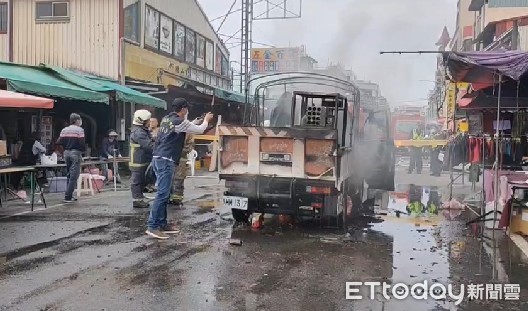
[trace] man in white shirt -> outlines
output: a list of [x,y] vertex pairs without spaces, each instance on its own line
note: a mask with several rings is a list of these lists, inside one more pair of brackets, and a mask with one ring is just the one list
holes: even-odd
[[[32,147],[32,153],[38,158],[36,159],[40,158],[41,155],[46,153],[47,149],[43,146],[39,140],[35,140],[35,141]],[[37,136],[35,133],[35,138],[37,138]]]

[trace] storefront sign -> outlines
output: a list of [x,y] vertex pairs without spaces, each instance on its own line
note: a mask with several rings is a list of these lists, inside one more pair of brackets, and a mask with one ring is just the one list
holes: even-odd
[[268,49],[262,48],[251,49],[251,69],[252,73],[263,73],[278,72],[295,71],[299,69],[300,58],[301,56],[300,48],[270,48]]
[[144,35],[145,39],[145,45],[158,49],[159,45],[159,36],[160,16],[159,12],[148,6],[146,6],[145,15],[145,31]]
[[161,25],[160,40],[160,50],[167,53],[172,54],[173,52],[173,20],[163,15],[161,15],[160,21]]
[[456,104],[456,95],[455,84],[453,83],[449,83],[447,90],[446,99],[447,114],[446,114],[448,125],[450,122],[451,124],[454,117],[455,110]]
[[[151,74],[160,69],[162,69],[175,75],[185,75],[189,68],[188,65],[174,59],[140,47],[136,45],[127,43],[126,45],[125,52],[127,56],[125,62],[125,71],[127,76],[133,77],[139,80],[148,81],[155,83],[159,83],[158,76]],[[178,85],[175,79],[168,76],[162,82],[165,84],[169,84]]]

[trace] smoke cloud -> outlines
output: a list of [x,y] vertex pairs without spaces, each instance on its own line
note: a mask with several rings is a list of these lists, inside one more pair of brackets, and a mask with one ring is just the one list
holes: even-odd
[[[283,21],[254,21],[253,38],[255,42],[265,43],[281,47],[304,45],[309,55],[319,61],[319,67],[339,63],[352,69],[359,79],[368,80],[379,83],[383,94],[390,102],[395,103],[427,97],[428,90],[434,86],[420,80],[433,80],[436,67],[436,55],[380,55],[379,51],[437,50],[435,44],[445,26],[452,31],[455,22],[457,0],[305,0],[303,3],[302,18]],[[211,18],[225,14],[231,2],[213,0],[199,0]],[[235,14],[225,24],[221,32],[232,34],[240,28],[240,15]],[[231,59],[238,60],[240,56],[240,47],[231,50]],[[295,7],[292,3],[300,0],[288,0],[290,7]],[[273,0],[277,3],[283,1]]]

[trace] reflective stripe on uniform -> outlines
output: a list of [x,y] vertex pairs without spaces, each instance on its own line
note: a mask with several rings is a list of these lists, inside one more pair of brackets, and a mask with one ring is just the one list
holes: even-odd
[[129,162],[129,167],[144,167],[148,166],[148,163],[140,164],[133,163]]
[[139,164],[135,163],[134,162],[134,153],[136,148],[140,148],[141,146],[142,145],[131,143],[130,144],[130,154],[129,167],[144,167],[148,166],[148,163]]

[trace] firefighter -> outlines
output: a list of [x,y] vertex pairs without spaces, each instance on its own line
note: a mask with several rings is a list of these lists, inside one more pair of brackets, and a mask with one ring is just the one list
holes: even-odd
[[[410,174],[416,169],[417,174],[421,174],[422,166],[423,166],[422,159],[422,147],[419,147],[413,146],[411,147],[410,148],[410,161],[408,173]],[[423,140],[424,139],[423,132],[421,129],[414,129],[412,135],[412,140],[415,141]]]
[[152,159],[152,155],[154,144],[149,129],[149,125],[151,114],[148,110],[138,110],[134,113],[130,137],[130,158],[129,167],[131,171],[131,190],[133,201],[133,208],[148,208],[149,206],[143,193],[143,189],[145,188],[146,174],[146,170]]
[[173,176],[172,185],[171,196],[168,202],[173,205],[181,205],[183,200],[184,192],[184,181],[187,176],[187,165],[188,155],[194,148],[194,142],[193,138],[191,134],[186,135],[185,143],[183,148],[181,157],[178,165]]

